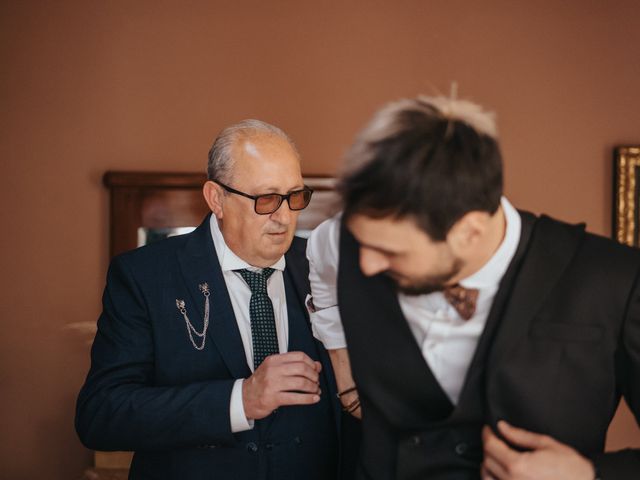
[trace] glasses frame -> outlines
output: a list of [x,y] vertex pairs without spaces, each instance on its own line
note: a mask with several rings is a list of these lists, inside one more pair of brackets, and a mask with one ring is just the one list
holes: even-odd
[[[275,213],[281,206],[284,200],[286,199],[288,206],[291,211],[300,211],[305,209],[309,204],[314,190],[305,185],[302,189],[293,191],[286,194],[272,193],[255,195],[251,195],[228,186],[217,180],[212,180],[230,193],[242,196],[254,200],[254,212],[259,215],[269,215]],[[257,211],[257,203],[259,199],[268,196],[278,196],[280,199],[275,209],[269,212],[262,213]],[[309,191],[309,203],[302,208],[297,209],[292,207],[290,201],[290,196],[299,193]]]

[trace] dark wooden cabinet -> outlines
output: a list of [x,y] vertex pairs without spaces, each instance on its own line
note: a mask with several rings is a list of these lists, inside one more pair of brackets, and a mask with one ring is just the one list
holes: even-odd
[[139,246],[139,229],[160,229],[195,226],[199,225],[209,210],[202,196],[202,187],[206,180],[206,175],[201,173],[143,172],[108,171],[103,178],[104,185],[110,190],[110,255],[113,256]]

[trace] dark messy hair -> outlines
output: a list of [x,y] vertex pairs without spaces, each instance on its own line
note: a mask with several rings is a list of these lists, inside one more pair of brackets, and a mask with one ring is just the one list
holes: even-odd
[[375,218],[392,216],[399,218],[409,217],[435,241],[445,240],[447,233],[456,222],[470,211],[482,211],[494,214],[499,205],[503,186],[502,162],[498,144],[495,138],[495,126],[492,116],[470,102],[427,97],[420,97],[393,103],[379,111],[368,126],[361,132],[346,158],[347,169],[337,186],[343,200],[345,219],[356,213]]

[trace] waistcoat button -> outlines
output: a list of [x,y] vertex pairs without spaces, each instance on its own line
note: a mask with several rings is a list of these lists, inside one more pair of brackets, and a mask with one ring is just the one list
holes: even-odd
[[247,445],[247,450],[254,453],[258,451],[258,447],[255,443],[251,442],[250,441]]
[[463,455],[467,452],[468,448],[468,445],[465,443],[460,443],[455,446],[455,453],[458,455]]

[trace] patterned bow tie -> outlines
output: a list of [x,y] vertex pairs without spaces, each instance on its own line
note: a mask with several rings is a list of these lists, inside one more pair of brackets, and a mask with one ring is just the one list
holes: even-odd
[[474,315],[476,308],[476,304],[479,293],[479,289],[467,289],[457,284],[446,288],[443,291],[444,296],[448,303],[455,309],[462,319],[469,320]]

